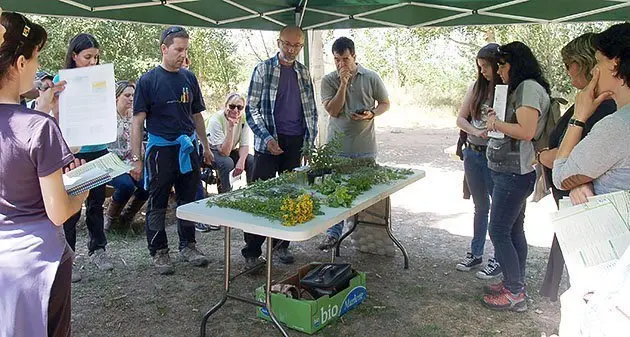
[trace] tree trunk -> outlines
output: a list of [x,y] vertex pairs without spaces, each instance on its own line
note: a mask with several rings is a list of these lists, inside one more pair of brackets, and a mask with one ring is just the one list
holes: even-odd
[[324,75],[323,43],[322,32],[323,31],[318,30],[312,31],[312,35],[310,49],[310,60],[311,74],[313,82],[317,109],[319,118],[318,133],[318,144],[325,144],[327,139],[328,121],[328,114],[321,103],[321,81]]

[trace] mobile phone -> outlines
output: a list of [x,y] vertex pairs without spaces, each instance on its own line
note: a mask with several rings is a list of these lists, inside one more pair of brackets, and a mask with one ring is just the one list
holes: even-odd
[[365,115],[366,113],[366,109],[358,109],[353,113],[361,115]]
[[49,84],[45,82],[39,81],[35,81],[35,87],[40,91],[44,91],[50,88]]

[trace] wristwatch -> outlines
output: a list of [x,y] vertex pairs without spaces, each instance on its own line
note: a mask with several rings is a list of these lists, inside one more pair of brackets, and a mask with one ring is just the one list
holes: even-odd
[[131,160],[132,162],[136,162],[141,160],[141,158],[140,158],[136,155],[132,155]]
[[569,126],[573,126],[580,127],[584,128],[586,125],[584,122],[574,118],[571,118],[568,124]]

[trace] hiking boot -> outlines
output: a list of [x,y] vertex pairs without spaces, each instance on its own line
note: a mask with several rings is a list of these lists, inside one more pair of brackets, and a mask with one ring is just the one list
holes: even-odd
[[92,262],[96,265],[98,269],[106,271],[112,270],[114,267],[108,255],[105,250],[101,248],[96,250],[90,255],[91,259]]
[[460,271],[469,271],[473,269],[474,268],[480,267],[482,263],[482,258],[480,257],[475,257],[472,253],[468,252],[463,260],[456,265],[456,269]]
[[120,228],[120,223],[119,219],[123,205],[118,203],[112,199],[109,204],[107,209],[104,215],[104,229],[107,233],[111,230],[116,230]]
[[194,243],[190,243],[187,247],[183,248],[179,253],[182,260],[190,263],[195,266],[201,267],[206,266],[210,262],[209,258],[208,258],[199,251]]
[[338,240],[339,239],[329,235],[326,235],[322,242],[318,245],[318,249],[322,250],[323,251],[327,251],[333,248],[334,248],[338,241]]
[[80,267],[75,264],[74,263],[72,267],[72,271],[71,282],[74,283],[79,282],[82,280],[82,276],[80,271]]
[[253,257],[248,257],[250,258],[245,258],[245,270],[249,272],[247,273],[253,274],[263,270],[263,268],[265,265],[266,260],[260,257],[255,258]]
[[499,263],[497,262],[495,258],[492,258],[488,260],[488,264],[481,270],[476,273],[476,277],[480,279],[487,280],[497,278],[502,276],[502,270]]
[[497,310],[501,311],[506,310],[518,312],[522,312],[527,311],[527,302],[524,291],[517,294],[513,294],[508,290],[503,287],[500,294],[492,295],[485,295],[483,299],[483,304],[490,309]]
[[279,261],[284,264],[290,264],[294,263],[294,258],[292,254],[288,251],[288,248],[279,248],[274,251],[274,255],[278,257]]
[[133,221],[136,215],[141,209],[147,200],[140,200],[133,197],[133,198],[122,211],[120,215],[119,222],[122,229],[127,229],[132,227]]
[[174,274],[174,268],[171,262],[168,248],[162,249],[156,251],[155,255],[153,257],[153,263],[157,270],[159,274],[164,275]]

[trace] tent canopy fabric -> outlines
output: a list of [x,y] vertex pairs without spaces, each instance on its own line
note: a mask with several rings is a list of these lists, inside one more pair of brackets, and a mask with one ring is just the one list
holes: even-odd
[[630,0],[517,0],[507,1],[485,0],[433,0],[411,1],[389,0],[0,0],[0,6],[5,10],[45,15],[96,18],[155,24],[179,24],[189,26],[217,28],[237,28],[267,30],[278,30],[284,26],[298,23],[304,29],[371,28],[378,27],[421,27],[506,24],[596,21],[626,21],[630,16]]

